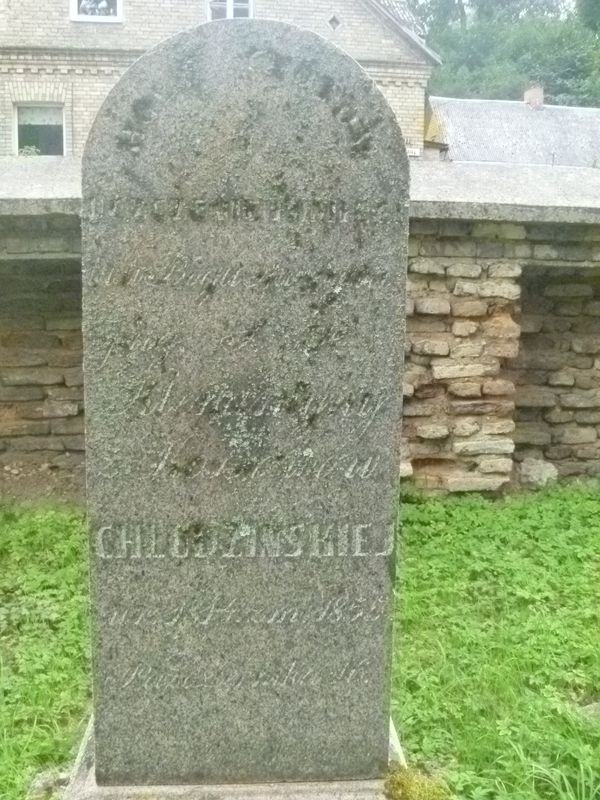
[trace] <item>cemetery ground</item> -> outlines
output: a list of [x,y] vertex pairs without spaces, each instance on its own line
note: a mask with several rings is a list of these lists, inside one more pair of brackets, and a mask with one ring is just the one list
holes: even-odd
[[[445,777],[455,797],[467,800],[598,800],[600,796],[600,719],[585,709],[600,701],[600,485],[587,482],[495,501],[474,497],[443,499],[405,498],[403,509],[404,529],[399,561],[397,617],[400,625],[394,669],[393,712],[411,763]],[[23,800],[29,778],[39,770],[63,766],[71,756],[89,704],[88,632],[86,618],[86,548],[82,512],[66,508],[27,508],[22,505],[0,508],[0,800]]]

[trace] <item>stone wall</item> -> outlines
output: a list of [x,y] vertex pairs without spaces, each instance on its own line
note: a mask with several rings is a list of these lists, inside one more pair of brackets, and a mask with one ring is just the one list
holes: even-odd
[[[551,225],[415,219],[411,225],[405,395],[403,475],[423,489],[438,491],[498,491],[516,483],[536,481],[552,475],[600,474],[600,226]],[[42,217],[0,217],[0,463],[29,462],[59,465],[83,458],[83,407],[81,367],[79,225],[76,217],[53,215]]]
[[33,220],[28,217],[0,218],[0,462],[5,467],[15,463],[44,466],[63,466],[83,459],[83,377],[82,373],[80,241],[79,222],[76,217],[56,216]]
[[597,246],[589,245],[591,259],[585,259],[586,266],[576,269],[538,264],[526,269],[523,277],[521,354],[511,364],[511,377],[517,386],[515,422],[516,459],[521,463],[533,459],[552,463],[560,476],[600,475],[600,241]]
[[422,488],[454,491],[502,489],[512,483],[537,483],[555,475],[600,474],[600,280],[600,226],[414,220],[411,226],[407,358],[404,430],[406,459],[402,470]]

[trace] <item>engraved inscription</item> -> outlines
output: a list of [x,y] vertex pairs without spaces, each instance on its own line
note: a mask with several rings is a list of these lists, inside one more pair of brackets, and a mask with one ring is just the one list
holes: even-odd
[[107,624],[122,627],[163,626],[176,629],[186,627],[198,628],[224,625],[262,626],[283,626],[306,627],[328,625],[370,623],[382,618],[386,610],[384,599],[352,595],[348,592],[343,595],[329,598],[323,596],[316,598],[308,597],[274,607],[266,601],[261,602],[256,597],[249,602],[241,598],[220,594],[207,598],[203,596],[190,598],[183,603],[173,605],[166,601],[159,610],[146,607],[135,609],[130,607],[113,611],[107,619]]
[[348,662],[338,669],[317,669],[313,666],[301,665],[296,659],[287,667],[274,671],[265,668],[245,671],[220,669],[209,673],[201,663],[195,667],[183,665],[175,654],[158,668],[140,662],[127,671],[112,678],[122,690],[137,685],[149,691],[172,689],[182,690],[191,689],[198,690],[218,687],[222,689],[256,689],[267,688],[290,689],[335,684],[356,686],[368,682],[371,666],[367,661]]
[[288,559],[311,558],[316,559],[386,557],[393,553],[393,537],[391,531],[383,534],[371,524],[358,524],[354,523],[323,525],[312,523],[297,523],[286,526],[263,523],[259,525],[237,521],[226,523],[213,523],[197,522],[186,527],[166,530],[152,524],[105,525],[95,532],[95,553],[101,560],[143,560],[168,559],[179,560],[202,559]]

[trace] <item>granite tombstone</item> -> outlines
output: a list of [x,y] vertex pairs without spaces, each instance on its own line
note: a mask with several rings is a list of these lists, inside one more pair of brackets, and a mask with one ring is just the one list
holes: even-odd
[[141,787],[370,780],[381,777],[387,767],[395,506],[398,469],[404,286],[407,235],[408,167],[401,132],[381,93],[354,60],[319,37],[279,23],[236,21],[209,24],[176,36],[136,61],[109,96],[94,124],[84,156],[84,322],[94,668],[94,767],[99,796],[114,798],[109,786]]

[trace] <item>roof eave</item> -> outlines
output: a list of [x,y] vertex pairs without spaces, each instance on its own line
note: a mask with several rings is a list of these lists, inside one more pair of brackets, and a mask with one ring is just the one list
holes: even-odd
[[429,60],[436,66],[442,65],[442,58],[432,49],[415,33],[411,29],[404,25],[392,14],[375,0],[365,0],[380,16],[384,18],[415,46],[428,57]]

